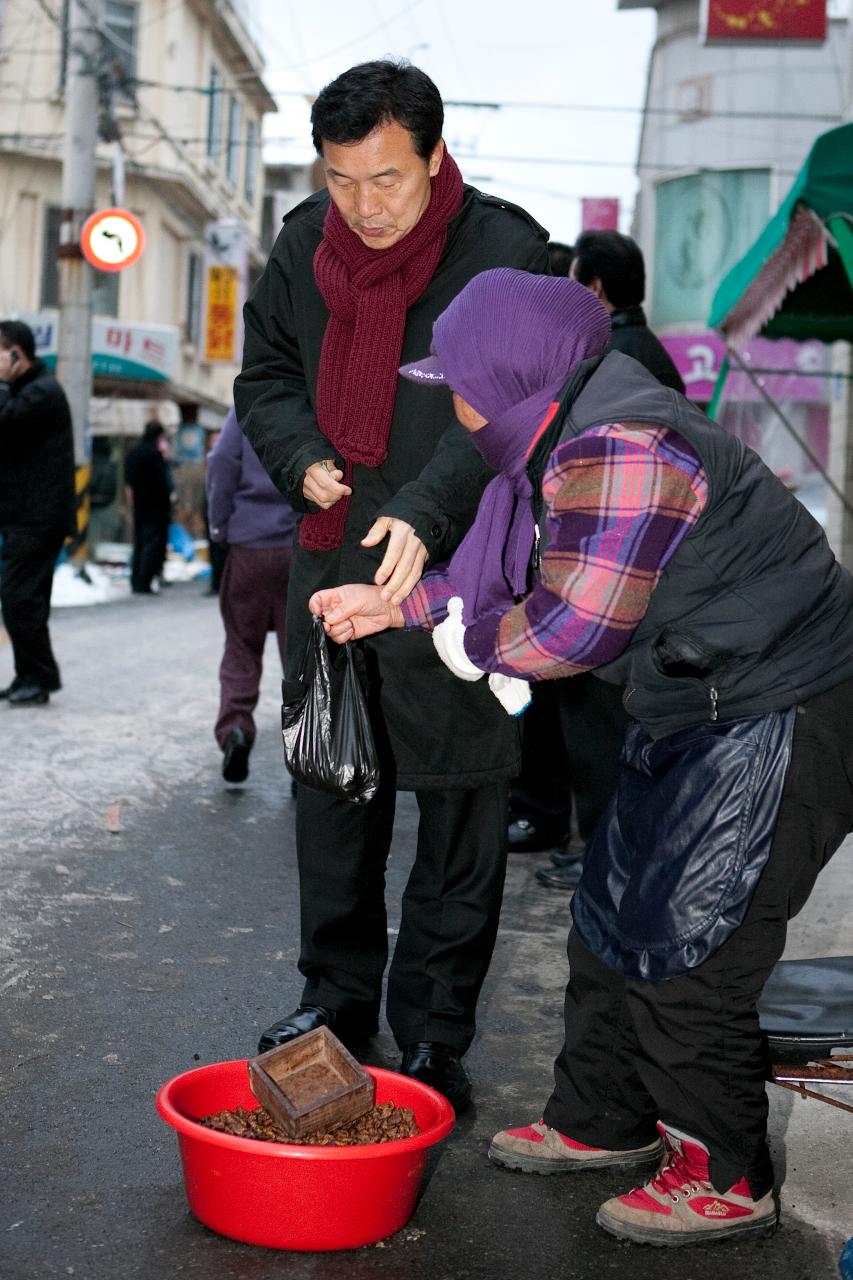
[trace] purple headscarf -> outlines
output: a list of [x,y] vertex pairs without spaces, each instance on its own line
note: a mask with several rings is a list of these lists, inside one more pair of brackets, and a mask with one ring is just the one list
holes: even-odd
[[542,276],[508,268],[497,268],[475,276],[435,322],[432,347],[445,382],[488,422],[470,437],[490,467],[498,472],[482,496],[475,521],[450,561],[448,577],[464,603],[463,622],[469,626],[475,618],[496,609],[505,610],[527,592],[527,577],[535,533],[531,503],[532,489],[526,470],[527,452],[549,408],[577,365],[584,359],[602,354],[610,337],[610,316],[591,290],[568,278]]

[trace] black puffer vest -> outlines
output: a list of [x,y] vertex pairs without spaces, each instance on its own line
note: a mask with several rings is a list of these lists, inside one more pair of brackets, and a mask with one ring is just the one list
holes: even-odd
[[617,351],[582,364],[561,392],[560,409],[531,456],[529,471],[536,495],[549,457],[561,441],[607,423],[651,423],[672,428],[692,446],[704,465],[710,491],[704,511],[667,566],[652,593],[648,609],[624,654],[594,674],[625,686],[624,705],[654,739],[707,720],[731,720],[760,714],[806,701],[853,676],[853,578],[836,562],[820,526],[751,449],[724,431],[678,393],[659,384],[639,363]]

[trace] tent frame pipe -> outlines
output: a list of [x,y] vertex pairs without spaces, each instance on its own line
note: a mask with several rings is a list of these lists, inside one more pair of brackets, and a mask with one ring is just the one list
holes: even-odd
[[[742,359],[734,347],[728,347],[724,368],[730,358],[749,379],[769,406],[824,480],[829,488],[849,515],[853,517],[853,507],[841,489],[837,486],[816,455],[806,443],[797,430],[787,417],[779,404],[767,391],[762,381]],[[716,398],[718,388],[715,387],[714,395]],[[721,377],[724,370],[721,366]],[[723,387],[719,387],[720,393]]]

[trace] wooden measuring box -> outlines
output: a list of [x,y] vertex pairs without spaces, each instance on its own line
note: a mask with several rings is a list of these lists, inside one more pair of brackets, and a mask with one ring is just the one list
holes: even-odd
[[254,1095],[270,1114],[274,1121],[290,1138],[301,1138],[321,1130],[330,1130],[353,1121],[373,1107],[375,1088],[373,1079],[326,1026],[322,1026],[248,1061],[250,1087]]

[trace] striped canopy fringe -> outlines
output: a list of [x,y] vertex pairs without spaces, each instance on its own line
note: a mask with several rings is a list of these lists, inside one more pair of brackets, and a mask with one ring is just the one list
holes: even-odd
[[760,332],[763,327],[781,307],[788,293],[828,264],[827,234],[822,221],[808,206],[800,204],[792,215],[786,235],[779,247],[773,252],[727,317],[722,327],[730,347],[741,348]]

